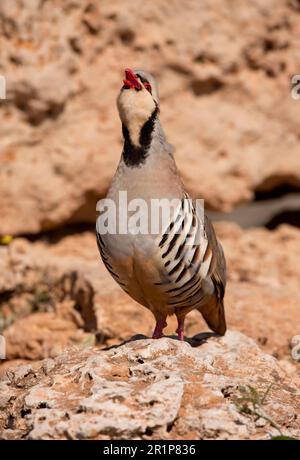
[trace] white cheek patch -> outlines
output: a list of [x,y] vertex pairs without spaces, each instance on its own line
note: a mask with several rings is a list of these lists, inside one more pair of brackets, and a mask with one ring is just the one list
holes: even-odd
[[139,138],[141,129],[144,124],[149,118],[155,109],[155,103],[149,92],[143,88],[142,90],[138,91],[131,89],[121,91],[117,101],[118,108],[121,120],[126,126],[128,128],[131,140],[135,145],[139,145]]

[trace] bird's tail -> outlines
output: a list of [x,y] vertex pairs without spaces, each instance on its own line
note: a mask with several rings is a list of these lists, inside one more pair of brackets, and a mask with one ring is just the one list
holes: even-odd
[[219,300],[213,305],[208,306],[208,308],[202,309],[204,308],[199,309],[208,326],[216,333],[220,335],[224,335],[227,328],[226,324],[224,304],[223,300]]

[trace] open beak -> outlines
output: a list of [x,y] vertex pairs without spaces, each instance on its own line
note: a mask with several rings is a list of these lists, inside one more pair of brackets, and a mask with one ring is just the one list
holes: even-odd
[[124,87],[128,89],[131,88],[138,90],[142,90],[142,86],[138,80],[137,76],[135,74],[131,69],[127,68],[126,70],[125,68],[125,79],[123,80],[124,86]]

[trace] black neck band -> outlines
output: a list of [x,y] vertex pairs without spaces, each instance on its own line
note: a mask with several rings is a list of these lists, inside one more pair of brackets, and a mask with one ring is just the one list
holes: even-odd
[[148,155],[148,151],[151,144],[152,137],[152,133],[154,128],[155,121],[157,117],[158,113],[158,105],[155,109],[149,118],[145,123],[142,128],[140,132],[139,139],[139,146],[136,146],[132,143],[128,129],[123,123],[122,126],[122,130],[124,138],[123,157],[125,164],[130,167],[137,167],[144,163]]

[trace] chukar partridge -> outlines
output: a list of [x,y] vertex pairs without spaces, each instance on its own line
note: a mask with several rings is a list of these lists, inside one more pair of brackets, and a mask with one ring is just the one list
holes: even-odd
[[200,312],[211,329],[221,335],[225,334],[226,326],[223,301],[226,281],[226,266],[223,250],[207,217],[196,212],[195,205],[185,191],[176,166],[171,147],[167,142],[159,120],[159,101],[157,88],[154,78],[145,71],[126,69],[124,83],[117,100],[118,109],[122,124],[124,144],[120,161],[106,198],[115,204],[116,216],[123,212],[124,203],[121,203],[120,192],[127,194],[127,201],[134,209],[138,199],[150,206],[151,200],[177,200],[179,206],[175,206],[170,216],[167,228],[155,234],[148,231],[129,231],[103,232],[103,225],[107,215],[101,211],[97,221],[97,241],[100,254],[108,271],[125,292],[142,305],[151,310],[156,320],[153,338],[161,338],[168,315],[176,314],[178,324],[178,339],[184,340],[184,321],[186,314],[195,308]]

